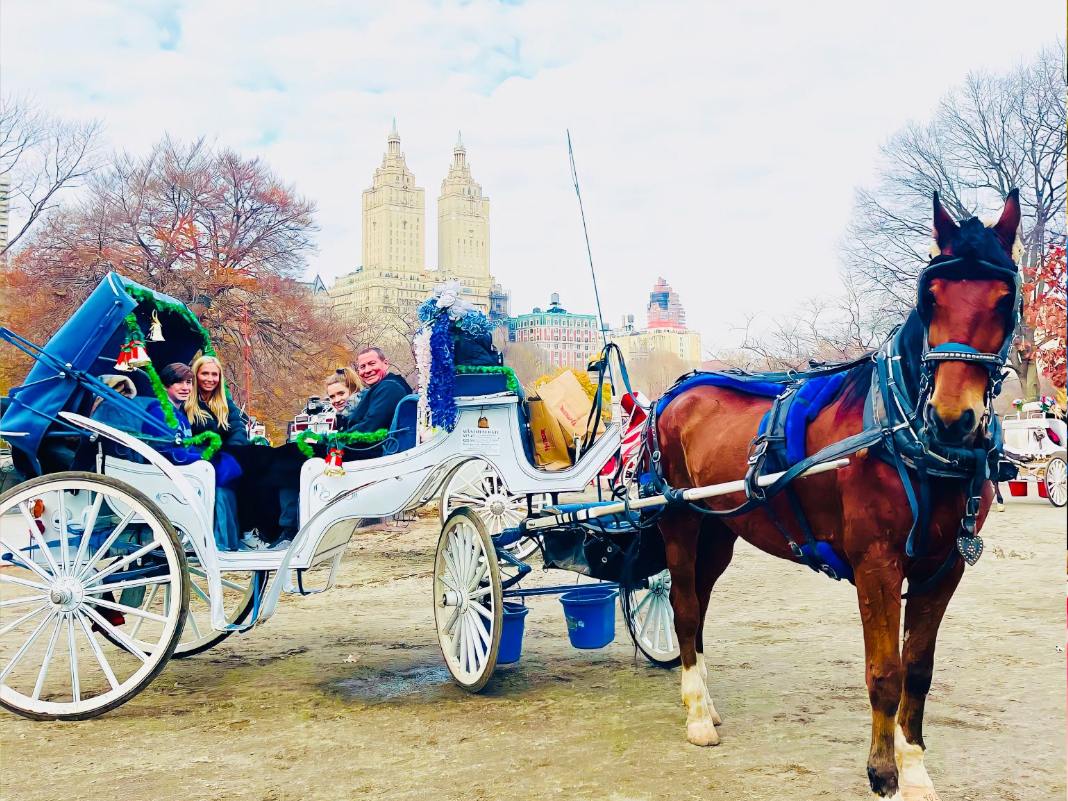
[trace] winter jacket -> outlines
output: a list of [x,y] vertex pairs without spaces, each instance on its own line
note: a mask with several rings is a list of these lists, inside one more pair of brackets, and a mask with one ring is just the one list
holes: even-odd
[[219,435],[223,442],[223,447],[227,449],[245,446],[250,444],[247,434],[247,419],[231,398],[227,397],[229,413],[227,419],[229,425],[228,429],[222,429],[208,405],[198,397],[198,404],[200,409],[208,414],[209,418],[205,422],[196,421],[192,423],[193,433],[198,434],[204,431],[211,431]]
[[345,417],[343,428],[339,420],[339,430],[350,432],[358,431],[367,433],[390,428],[397,408],[402,398],[412,391],[406,380],[397,374],[389,373],[377,383],[362,392],[358,403],[352,414]]

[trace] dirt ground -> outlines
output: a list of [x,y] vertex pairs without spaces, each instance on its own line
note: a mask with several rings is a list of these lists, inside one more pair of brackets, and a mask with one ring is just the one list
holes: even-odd
[[[350,545],[337,588],[321,596],[285,599],[272,621],[194,658],[172,662],[144,693],[105,717],[82,723],[35,723],[0,711],[0,795],[5,801],[222,799],[248,801],[379,799],[797,799],[867,799],[865,769],[870,724],[864,681],[861,632],[853,589],[742,546],[714,594],[706,635],[713,696],[724,719],[721,746],[704,750],[686,744],[677,672],[654,669],[637,657],[618,616],[616,642],[597,652],[572,650],[556,598],[533,598],[521,663],[500,669],[482,695],[470,695],[451,684],[440,657],[432,624],[430,572],[437,522],[429,516],[406,528],[366,533]],[[984,531],[988,552],[966,576],[943,625],[925,727],[929,770],[945,801],[1035,801],[1065,798],[1064,511],[1023,502],[992,518]],[[552,573],[548,579],[568,581],[571,574]]]

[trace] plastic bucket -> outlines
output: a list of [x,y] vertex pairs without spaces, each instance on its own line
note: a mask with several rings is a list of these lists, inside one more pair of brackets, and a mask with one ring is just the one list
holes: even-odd
[[503,618],[501,636],[497,660],[498,665],[518,662],[521,656],[523,638],[525,626],[525,618],[529,610],[525,605],[511,602],[503,602]]
[[618,588],[593,585],[588,585],[568,592],[561,596],[560,601],[563,606],[570,641],[573,647],[584,649],[602,648],[612,642],[615,636],[615,601],[618,595]]
[[1028,493],[1027,481],[1014,481],[1016,480],[1008,482],[1011,497],[1027,497]]

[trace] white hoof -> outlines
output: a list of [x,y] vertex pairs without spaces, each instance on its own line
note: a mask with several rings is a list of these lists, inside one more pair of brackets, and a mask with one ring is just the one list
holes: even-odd
[[687,738],[690,743],[699,746],[714,746],[720,744],[720,739],[712,720],[699,720],[687,724]]

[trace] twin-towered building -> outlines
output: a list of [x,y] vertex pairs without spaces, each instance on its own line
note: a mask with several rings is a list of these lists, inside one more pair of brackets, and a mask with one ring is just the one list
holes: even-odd
[[453,150],[453,157],[438,198],[438,248],[436,269],[427,269],[425,190],[418,186],[400,147],[401,140],[394,120],[381,165],[375,170],[372,185],[362,193],[362,264],[354,271],[338,278],[329,291],[335,310],[349,318],[373,318],[377,316],[398,316],[414,320],[415,311],[436,285],[446,281],[460,281],[466,300],[487,312],[507,315],[507,295],[490,275],[489,198],[483,195],[481,185],[472,178],[465,147],[459,135]]

